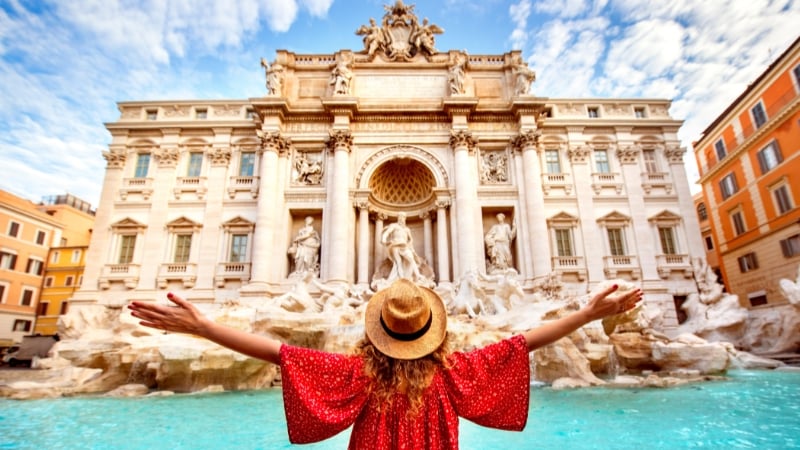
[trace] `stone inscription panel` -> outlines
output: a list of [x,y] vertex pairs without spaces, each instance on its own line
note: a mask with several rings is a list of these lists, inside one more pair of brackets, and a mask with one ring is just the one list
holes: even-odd
[[354,84],[357,96],[371,98],[418,98],[441,97],[448,93],[446,76],[420,75],[400,75],[390,76],[374,75],[367,77],[357,77]]

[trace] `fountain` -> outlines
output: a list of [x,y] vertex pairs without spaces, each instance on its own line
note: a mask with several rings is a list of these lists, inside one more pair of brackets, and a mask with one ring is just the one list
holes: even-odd
[[[140,326],[122,306],[84,305],[70,311],[60,323],[62,339],[53,349],[51,357],[35,361],[34,367],[49,374],[38,381],[19,381],[0,384],[0,395],[20,399],[112,392],[116,395],[140,395],[155,390],[181,392],[258,389],[281,385],[277,366],[242,355],[193,336],[165,333]],[[777,368],[782,362],[757,357],[737,349],[737,345],[720,337],[738,337],[736,344],[752,340],[741,319],[748,312],[732,307],[737,298],[720,294],[717,299],[700,300],[705,290],[687,301],[688,319],[673,338],[655,330],[655,325],[663,314],[648,305],[588,325],[565,338],[533,353],[530,364],[536,380],[558,388],[602,385],[645,386],[666,386],[717,376],[732,368]],[[295,277],[295,286],[287,291],[306,298],[286,303],[286,295],[263,301],[247,298],[197,305],[215,321],[244,330],[269,335],[291,344],[347,353],[363,335],[363,306],[372,291],[352,288],[331,288],[310,277]],[[556,274],[538,284],[533,293],[522,293],[513,271],[488,276],[469,273],[454,286],[437,286],[450,311],[448,326],[456,348],[467,349],[479,347],[559,317],[578,308],[591,296],[564,296]],[[595,287],[597,291],[610,283],[619,283],[621,292],[635,287],[625,280],[608,280]],[[328,301],[320,307],[313,306],[323,298]],[[786,323],[798,320],[797,314]]]

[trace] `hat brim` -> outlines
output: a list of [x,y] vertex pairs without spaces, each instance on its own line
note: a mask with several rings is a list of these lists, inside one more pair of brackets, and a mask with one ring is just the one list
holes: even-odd
[[367,305],[365,316],[365,329],[367,336],[371,342],[378,350],[386,355],[396,359],[409,360],[421,358],[435,351],[445,339],[447,323],[447,313],[444,303],[439,295],[429,288],[418,286],[423,295],[427,298],[431,308],[432,319],[430,328],[423,336],[411,341],[398,340],[390,336],[383,327],[381,323],[381,314],[384,302],[388,299],[386,292],[379,291],[373,295]]

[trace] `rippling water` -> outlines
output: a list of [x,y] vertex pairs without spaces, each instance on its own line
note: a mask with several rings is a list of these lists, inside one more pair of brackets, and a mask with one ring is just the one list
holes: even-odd
[[[667,389],[630,389],[598,388],[558,391],[547,388],[533,388],[528,426],[520,433],[489,430],[464,421],[461,427],[461,449],[667,449],[690,448],[717,449],[740,448],[776,449],[800,448],[800,372],[743,371],[730,373],[730,381],[702,383]],[[123,399],[91,397],[22,401],[0,400],[0,449],[284,449],[345,449],[348,441],[348,431],[318,445],[290,446],[286,435],[280,390],[233,393]]]

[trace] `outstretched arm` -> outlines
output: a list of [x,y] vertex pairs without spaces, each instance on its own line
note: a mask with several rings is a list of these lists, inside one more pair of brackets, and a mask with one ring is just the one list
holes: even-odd
[[191,334],[199,336],[236,351],[252,357],[279,364],[279,354],[281,342],[271,338],[253,334],[219,324],[205,317],[194,305],[179,297],[170,293],[166,296],[176,306],[168,306],[145,302],[133,302],[127,307],[132,311],[132,315],[140,320],[140,325],[167,331]]
[[635,307],[642,298],[642,293],[641,289],[632,290],[620,296],[608,297],[619,288],[616,284],[595,295],[586,306],[578,311],[534,329],[529,330],[523,334],[526,340],[527,347],[529,352],[556,341],[583,326],[593,321],[611,315],[623,313]]

